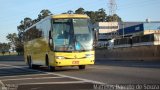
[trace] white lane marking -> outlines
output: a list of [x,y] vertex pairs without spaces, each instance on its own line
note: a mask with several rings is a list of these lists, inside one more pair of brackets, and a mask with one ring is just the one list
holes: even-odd
[[66,84],[79,83],[89,83],[85,81],[67,81],[65,82],[49,82],[37,83],[27,83],[17,84],[20,85],[29,85],[42,84]]
[[8,81],[21,80],[29,80],[30,79],[34,80],[35,79],[40,79],[38,80],[42,79],[46,79],[59,78],[65,78],[63,77],[42,77],[36,78],[37,77],[33,78],[24,78],[12,79],[4,79],[0,81]]
[[10,65],[4,64],[0,64],[1,65],[5,66],[12,67],[19,69],[30,71],[34,71],[42,73],[45,73],[43,71],[33,70],[34,69],[30,70],[32,69],[23,68],[19,66]]
[[0,64],[3,68],[3,66],[7,67],[5,66],[10,67],[19,68],[23,69],[23,67],[28,67],[26,66],[20,66],[22,67],[18,66],[11,65],[5,64]]
[[11,67],[0,67],[0,69],[9,69],[13,67]]
[[[72,78],[73,79],[84,81],[86,82],[96,83],[96,84],[104,84],[103,82],[95,81],[95,80],[83,79],[83,78],[78,78],[79,77],[67,76],[67,75],[63,75],[63,74],[57,74],[57,73],[48,73],[49,74],[57,75],[62,77]],[[105,84],[106,84],[106,83]]]
[[[47,74],[45,73],[43,74],[36,74],[24,75],[11,76],[1,76],[0,79],[3,78],[1,79],[6,78],[14,78],[19,77],[32,76],[42,76]],[[47,75],[49,75],[48,73]]]
[[2,89],[3,90],[7,90],[7,86],[6,88],[5,86],[1,80],[0,81],[0,90]]
[[[9,69],[13,67],[3,66],[5,67],[0,67],[0,69]],[[23,65],[22,67],[24,67]]]
[[[33,71],[44,73],[48,74],[57,75],[62,77],[66,77],[78,80],[82,80],[82,81],[94,83],[101,84],[107,84],[102,82],[86,79],[81,78],[70,76],[65,75],[61,74],[53,73],[43,72],[45,71],[32,70]],[[29,69],[23,68],[22,68],[19,66],[8,65],[4,64],[0,64],[1,65],[10,66],[11,67],[18,68],[26,70],[27,70]]]

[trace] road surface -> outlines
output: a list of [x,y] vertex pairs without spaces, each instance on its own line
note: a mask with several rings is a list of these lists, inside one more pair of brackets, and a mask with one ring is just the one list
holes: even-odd
[[[47,67],[41,67],[38,69],[29,69],[24,62],[23,57],[21,56],[1,56],[0,59],[0,90],[108,90],[106,89],[115,90],[143,90],[141,89],[148,90],[152,89],[159,90],[160,90],[160,62],[132,61],[118,61],[104,60],[96,59],[96,65],[93,65],[87,66],[86,70],[78,70],[78,67],[68,67],[60,68],[55,72],[48,72],[46,68]],[[137,88],[138,84],[141,87]],[[130,87],[126,86],[130,84]]]

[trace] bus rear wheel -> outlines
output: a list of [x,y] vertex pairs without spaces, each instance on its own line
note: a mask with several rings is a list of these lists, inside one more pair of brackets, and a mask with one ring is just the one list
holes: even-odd
[[85,69],[85,65],[80,65],[79,68],[80,70],[84,70]]
[[36,65],[32,64],[32,69],[37,69],[41,66],[40,65]]
[[32,64],[32,61],[31,56],[27,56],[27,60],[29,68],[31,69],[35,69],[39,68],[39,65],[36,65]]
[[48,66],[48,70],[51,72],[56,71],[55,67],[53,66]]
[[27,56],[27,62],[30,69],[32,68],[31,56]]

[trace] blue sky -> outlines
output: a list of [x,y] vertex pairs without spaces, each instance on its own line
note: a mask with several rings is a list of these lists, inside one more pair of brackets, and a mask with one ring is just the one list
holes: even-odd
[[[54,14],[59,14],[65,12],[69,10],[73,10],[73,11],[80,7],[82,7],[87,11],[95,11],[101,8],[103,8],[105,9],[107,14],[108,14],[108,6],[109,0],[0,0],[0,42],[7,42],[6,37],[7,34],[8,36],[8,33],[17,33],[17,27],[20,23],[21,20],[26,17],[29,17],[33,19],[37,18],[37,16],[42,9],[48,9]],[[123,21],[145,21],[146,18],[150,18],[152,22],[153,21],[160,21],[160,14],[159,10],[160,4],[160,0],[116,0],[117,5],[117,9],[116,13],[121,17]]]

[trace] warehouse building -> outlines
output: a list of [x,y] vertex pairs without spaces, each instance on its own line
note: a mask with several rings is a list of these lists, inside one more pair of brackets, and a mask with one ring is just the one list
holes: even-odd
[[120,37],[118,36],[122,37],[125,36],[123,37],[136,36],[149,34],[156,33],[160,33],[160,20],[158,23],[158,21],[156,22],[98,22],[96,28],[97,26],[98,31],[97,29],[98,33],[98,39],[101,40],[109,40],[113,38]]
[[117,36],[118,33],[116,32],[119,30],[119,26],[118,22],[99,22],[97,23],[98,31],[98,39],[101,40],[106,40],[107,38],[107,40],[112,38],[113,36]]
[[118,35],[117,31],[119,30],[119,26],[118,22],[98,22],[98,24],[97,22],[95,26],[97,29],[97,42],[98,40],[97,45],[99,47],[103,47],[108,46],[108,42],[107,41]]
[[151,22],[145,21],[147,22],[98,22],[96,25],[98,36],[97,34],[98,38],[97,36],[98,44],[98,46],[108,46],[108,45],[111,39],[112,40],[118,38],[129,37],[140,36],[150,34],[156,33],[160,33],[160,22],[156,21],[158,22]]
[[146,35],[147,34],[160,33],[160,22],[126,22],[122,23],[123,22],[119,23],[119,27],[120,27],[118,31],[119,36],[125,37],[136,36]]

